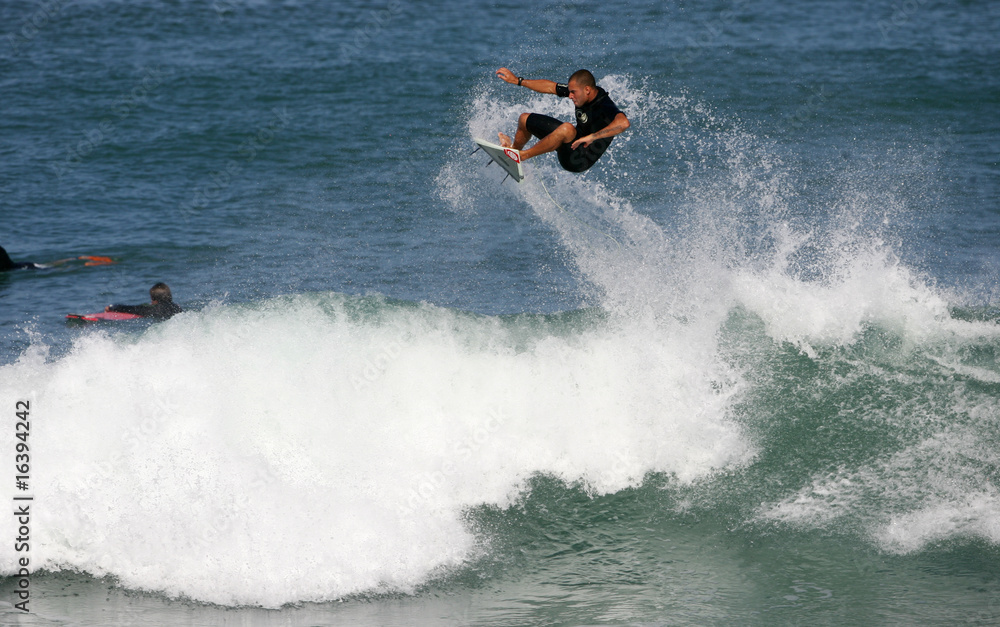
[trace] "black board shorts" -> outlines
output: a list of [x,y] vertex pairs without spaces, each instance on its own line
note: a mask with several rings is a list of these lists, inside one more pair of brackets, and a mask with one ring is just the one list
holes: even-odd
[[[575,150],[571,149],[572,142],[563,144],[556,150],[560,164],[565,170],[576,173],[582,172],[593,166],[606,150],[611,142],[611,138],[604,138],[593,141],[588,147],[579,147]],[[559,120],[543,114],[530,113],[526,121],[526,128],[534,137],[542,138],[551,133],[563,123]]]

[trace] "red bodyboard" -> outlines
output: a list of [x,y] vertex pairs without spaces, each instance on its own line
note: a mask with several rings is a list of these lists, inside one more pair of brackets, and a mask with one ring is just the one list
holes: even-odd
[[113,321],[134,319],[143,317],[135,314],[115,312],[101,312],[89,314],[67,314],[66,319],[90,322],[103,321]]

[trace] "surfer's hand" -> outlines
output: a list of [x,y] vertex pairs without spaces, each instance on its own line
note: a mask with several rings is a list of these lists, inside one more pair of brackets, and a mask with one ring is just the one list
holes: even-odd
[[517,78],[512,71],[506,68],[501,68],[497,70],[496,75],[500,78],[506,82],[513,84],[517,82]]
[[581,145],[585,148],[589,146],[593,139],[592,135],[588,135],[578,139],[574,141],[571,145],[571,149],[575,150]]

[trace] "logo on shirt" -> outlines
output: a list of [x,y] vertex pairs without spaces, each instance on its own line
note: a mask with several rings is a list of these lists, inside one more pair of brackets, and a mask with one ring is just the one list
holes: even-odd
[[579,122],[585,124],[587,123],[589,119],[587,114],[586,113],[581,111],[577,111],[576,115]]

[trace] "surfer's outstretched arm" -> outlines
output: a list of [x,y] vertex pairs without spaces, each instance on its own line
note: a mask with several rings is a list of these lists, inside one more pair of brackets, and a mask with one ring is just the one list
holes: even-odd
[[552,94],[557,94],[556,89],[557,83],[553,81],[545,79],[525,79],[521,77],[517,77],[512,71],[506,68],[500,68],[495,74],[506,82],[528,88],[539,93]]

